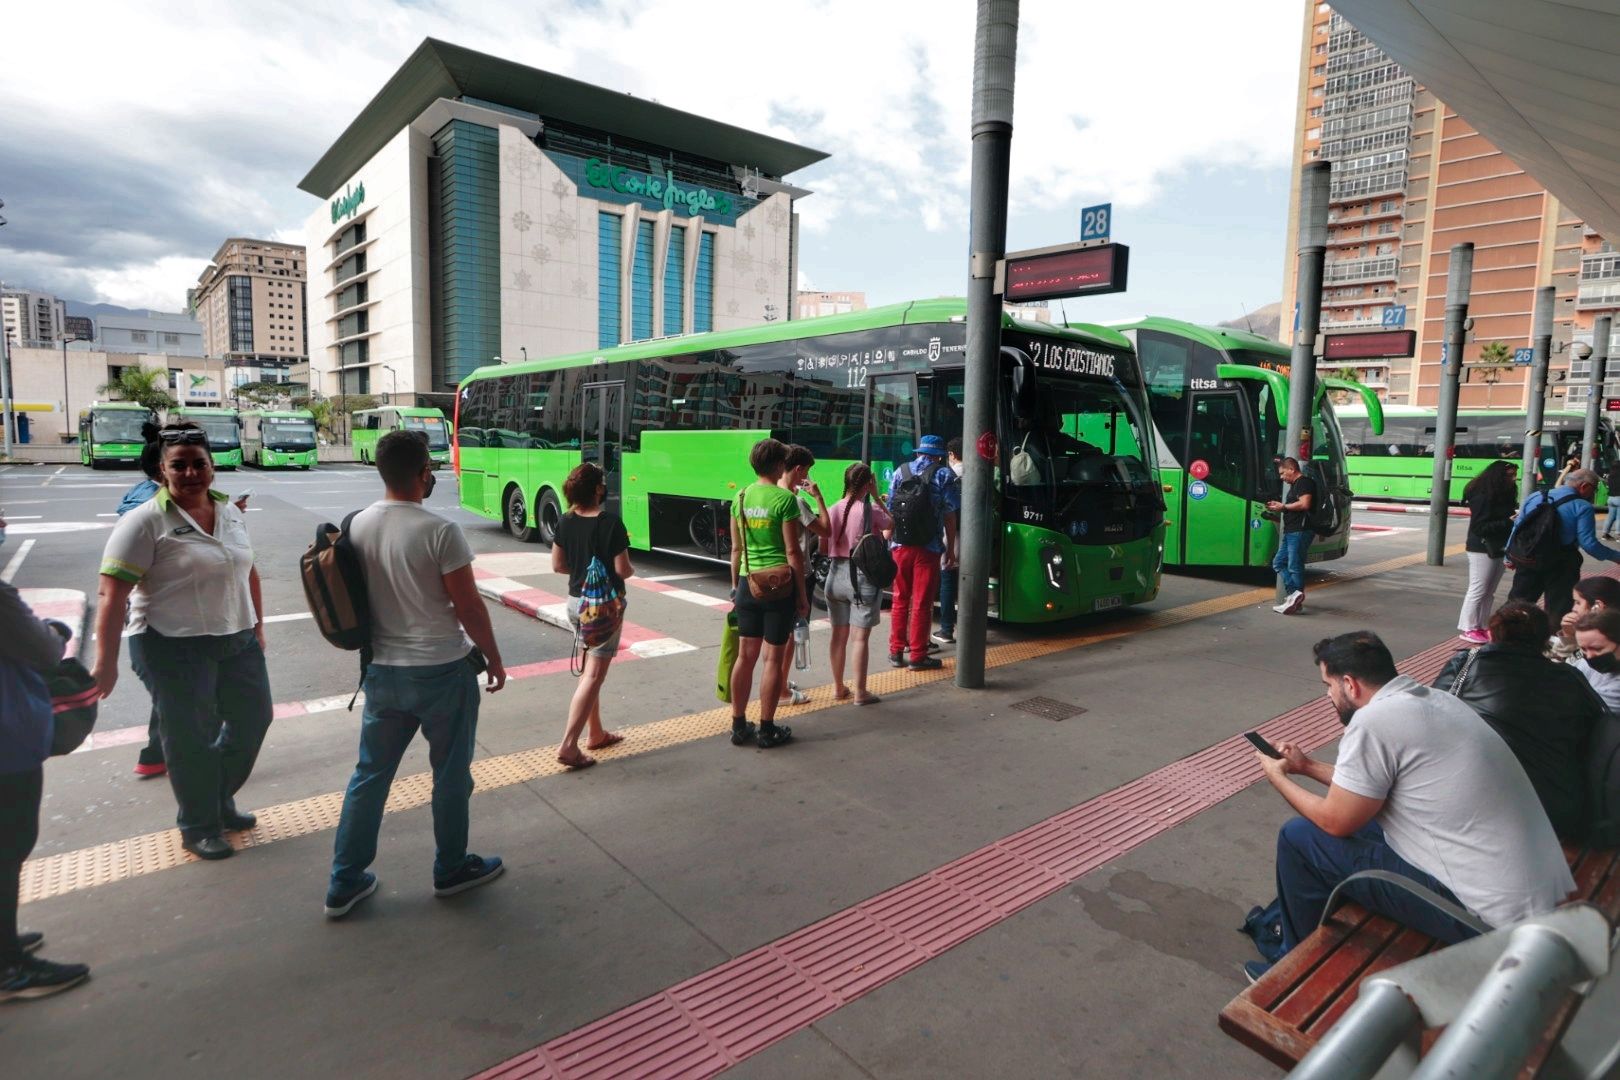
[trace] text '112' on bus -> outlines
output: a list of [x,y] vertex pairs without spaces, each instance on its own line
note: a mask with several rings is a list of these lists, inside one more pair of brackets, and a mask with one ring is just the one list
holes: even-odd
[[[478,369],[459,386],[454,441],[462,507],[505,524],[520,539],[551,540],[562,511],[562,480],[583,459],[601,464],[608,484],[607,507],[623,515],[633,546],[723,561],[729,559],[729,509],[738,491],[752,480],[748,450],[766,436],[804,445],[817,456],[813,477],[832,503],[841,494],[843,470],[854,461],[870,462],[884,490],[924,433],[950,439],[963,434],[965,302],[949,299],[904,303],[860,312],[632,343],[590,353]],[[1011,623],[1048,621],[1152,600],[1160,583],[1164,516],[1143,379],[1128,340],[1098,327],[1057,328],[1003,317],[995,462],[993,614]],[[1011,482],[1010,460],[1020,453],[1019,483]]]

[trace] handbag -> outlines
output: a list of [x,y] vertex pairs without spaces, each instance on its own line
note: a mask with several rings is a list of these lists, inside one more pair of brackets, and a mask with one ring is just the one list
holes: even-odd
[[[742,534],[742,569],[750,595],[758,602],[767,603],[778,601],[790,595],[795,585],[795,572],[790,564],[769,568],[756,572],[749,571],[747,536]],[[737,503],[737,516],[746,528],[746,520],[743,515],[743,493],[739,492]]]
[[99,687],[87,669],[75,658],[66,658],[60,662],[56,670],[47,680],[52,700],[53,718],[51,756],[69,755],[82,745],[95,725],[100,697]]
[[1035,458],[1026,448],[1030,437],[1027,433],[1019,448],[1011,457],[1009,464],[1009,478],[1012,484],[1018,486],[1033,486],[1041,483],[1040,468]]
[[736,613],[728,612],[725,618],[716,671],[716,684],[715,691],[717,699],[725,703],[731,703],[731,678],[740,648],[740,638]]
[[1480,649],[1474,648],[1469,650],[1467,656],[1449,688],[1449,692],[1455,697],[1464,685],[1470,673]]

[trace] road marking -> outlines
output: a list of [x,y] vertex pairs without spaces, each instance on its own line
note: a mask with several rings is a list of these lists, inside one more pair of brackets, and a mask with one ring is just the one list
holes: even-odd
[[41,521],[37,523],[18,525],[10,528],[9,532],[16,535],[35,534],[51,534],[98,530],[112,528],[111,522],[47,522]]
[[8,521],[41,520],[44,515],[3,515],[4,519]]
[[[33,859],[23,865],[20,902],[28,903],[181,866],[198,860],[181,847],[179,830],[169,829]],[[1162,610],[1127,615],[1093,628],[1080,628],[1048,638],[997,645],[986,650],[985,668],[996,668],[1161,629],[1221,613],[1274,603],[1274,589],[1266,586]],[[342,808],[342,790],[258,809],[259,824],[250,832],[228,834],[233,847],[244,848],[295,838],[335,828]],[[628,757],[721,735],[729,730],[731,707],[722,707],[624,728],[625,742],[595,753],[600,760]],[[565,772],[555,755],[555,742],[528,750],[477,760],[472,765],[476,791],[486,792]],[[954,660],[946,659],[943,668],[925,671],[894,669],[870,674],[867,684],[876,695],[892,695],[945,680],[954,675]],[[427,805],[432,799],[432,773],[424,772],[396,779],[385,812],[395,813]],[[1413,553],[1351,569],[1312,584],[1312,592],[1425,562],[1424,553]],[[831,684],[809,689],[810,702],[786,714],[794,718],[845,704],[834,700]],[[347,705],[346,695],[293,704],[327,711]],[[1444,549],[1447,556],[1463,552],[1463,544]],[[565,661],[558,660],[525,667],[553,667]]]
[[9,584],[36,542],[35,540],[30,539],[23,542],[19,548],[0,573],[0,580]]
[[649,582],[666,582],[710,577],[710,574],[699,572],[682,573],[642,577],[639,576],[631,580]]

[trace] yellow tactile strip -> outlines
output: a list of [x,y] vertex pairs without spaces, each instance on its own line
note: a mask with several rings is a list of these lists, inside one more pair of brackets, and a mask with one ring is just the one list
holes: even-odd
[[[170,829],[31,860],[23,868],[19,899],[27,903],[179,866],[197,860],[182,848],[178,831]],[[986,668],[999,667],[1174,625],[1271,600],[1273,588],[1247,590],[1173,608],[1124,618],[1101,627],[1078,629],[1043,639],[1003,644],[986,649]],[[252,831],[228,836],[235,847],[245,848],[308,835],[337,827],[344,793],[333,792],[256,810],[259,824]],[[623,729],[626,741],[595,755],[604,760],[636,755],[726,733],[730,724],[730,708],[724,706]],[[487,791],[558,774],[566,770],[555,759],[555,745],[477,760],[472,767],[476,791]],[[919,672],[895,668],[870,674],[867,685],[874,693],[890,695],[953,677],[953,665],[948,659],[942,669]],[[385,811],[392,813],[427,805],[431,799],[431,774],[427,772],[396,778]],[[1425,556],[1419,552],[1340,572],[1314,585],[1315,589],[1361,579],[1422,562]],[[829,684],[809,691],[810,701],[789,713],[793,718],[839,705]],[[1446,549],[1447,556],[1462,552],[1461,544]]]

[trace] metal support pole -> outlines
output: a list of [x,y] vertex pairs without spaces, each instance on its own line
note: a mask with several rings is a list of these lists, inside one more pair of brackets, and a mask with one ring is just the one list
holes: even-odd
[[1608,314],[1601,314],[1594,319],[1594,325],[1588,400],[1584,422],[1581,461],[1582,467],[1596,469],[1598,460],[1598,421],[1602,409],[1612,328],[1612,317]]
[[968,287],[963,442],[964,469],[962,507],[958,528],[959,566],[956,685],[963,688],[983,688],[989,580],[993,575],[993,463],[977,452],[984,435],[995,439],[1002,310],[994,282],[996,264],[1005,254],[1005,244],[1019,0],[978,0],[975,48],[970,219],[970,273]]
[[1527,421],[1521,466],[1520,487],[1521,504],[1537,486],[1535,480],[1539,464],[1553,324],[1553,316],[1556,290],[1554,286],[1537,288],[1531,339],[1532,356]]
[[[1311,475],[1310,463],[1313,456],[1313,423],[1316,378],[1315,346],[1319,331],[1330,194],[1330,164],[1323,161],[1310,163],[1302,169],[1297,252],[1296,297],[1299,309],[1298,325],[1294,334],[1290,363],[1288,408],[1285,424],[1279,438],[1278,456],[1295,457],[1306,474]],[[1279,604],[1287,598],[1282,575],[1277,576],[1276,593]],[[1319,484],[1318,500],[1327,493]]]
[[1418,1062],[1417,1038],[1421,1031],[1421,1014],[1402,988],[1387,980],[1373,978],[1362,984],[1353,1008],[1331,1027],[1305,1058],[1289,1074],[1291,1080],[1367,1080],[1378,1074],[1392,1054],[1401,1052],[1401,1061],[1409,1068]]
[[0,415],[0,426],[4,427],[3,438],[3,457],[10,459],[13,449],[13,438],[14,416],[11,381],[11,371],[9,338],[0,326],[0,402],[3,402],[3,415]]
[[[69,403],[68,352],[68,338],[64,335],[61,340],[63,363],[63,383],[64,387],[63,410],[64,435],[69,434],[75,430],[71,422]],[[63,438],[64,443],[71,440]]]
[[1474,247],[1470,241],[1453,245],[1450,252],[1444,327],[1444,360],[1441,373],[1434,448],[1434,463],[1430,496],[1427,565],[1443,566],[1458,402],[1465,329],[1470,294]]

